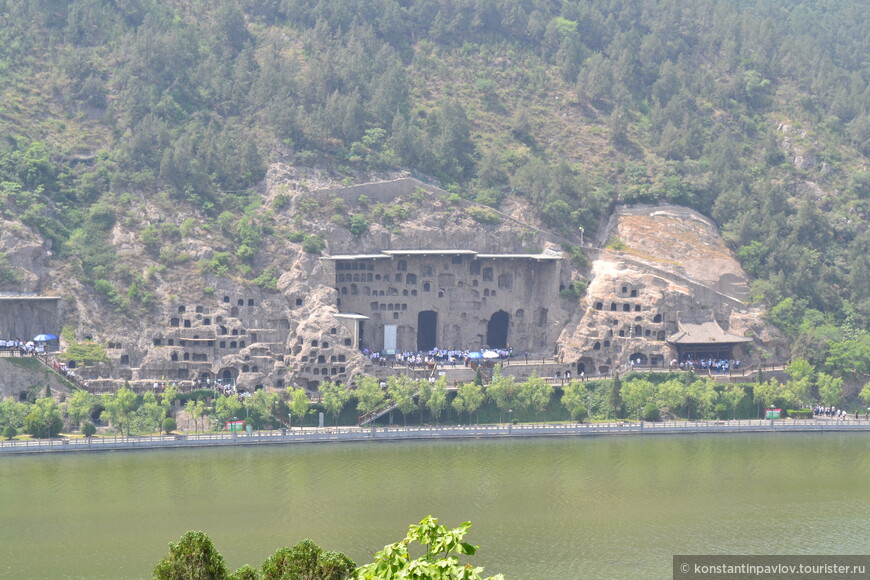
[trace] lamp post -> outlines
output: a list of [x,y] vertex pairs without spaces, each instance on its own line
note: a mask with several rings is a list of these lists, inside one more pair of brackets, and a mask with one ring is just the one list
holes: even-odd
[[509,434],[511,433],[512,429],[512,409],[509,409],[509,417],[508,430]]

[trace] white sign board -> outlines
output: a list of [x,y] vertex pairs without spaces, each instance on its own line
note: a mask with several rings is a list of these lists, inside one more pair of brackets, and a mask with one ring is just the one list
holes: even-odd
[[386,354],[395,354],[397,341],[397,325],[384,325],[384,344],[383,348]]

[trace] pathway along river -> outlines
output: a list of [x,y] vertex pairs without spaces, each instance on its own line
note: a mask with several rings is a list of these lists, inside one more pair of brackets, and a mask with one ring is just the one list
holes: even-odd
[[146,579],[172,542],[190,528],[209,533],[232,570],[247,562],[257,566],[276,549],[309,536],[325,548],[341,550],[361,564],[385,544],[402,538],[408,526],[430,513],[451,527],[471,519],[470,540],[482,547],[472,561],[511,580],[671,577],[672,554],[746,553],[753,554],[865,554],[870,531],[870,441],[866,433],[749,434],[365,443],[218,448],[0,457],[0,578]]

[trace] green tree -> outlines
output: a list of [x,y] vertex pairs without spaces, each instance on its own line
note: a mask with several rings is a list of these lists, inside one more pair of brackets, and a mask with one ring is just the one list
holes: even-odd
[[424,411],[427,407],[433,391],[433,385],[426,381],[417,381],[418,391],[417,402],[419,407],[420,417],[420,424],[422,425],[424,415]]
[[149,391],[143,395],[142,402],[136,410],[134,424],[140,429],[145,432],[159,432],[161,428],[163,419],[166,415],[164,408],[158,403],[156,395],[153,392]]
[[621,394],[622,384],[618,372],[615,372],[612,380],[608,397],[608,405],[610,412],[614,418],[619,418],[623,416],[624,410],[624,404]]
[[791,379],[796,380],[800,380],[807,379],[810,383],[814,380],[815,374],[815,367],[809,363],[806,359],[798,357],[795,358],[787,365],[785,370]]
[[503,422],[503,416],[504,412],[516,406],[516,400],[518,395],[519,387],[513,377],[503,375],[501,365],[496,365],[493,372],[493,376],[492,380],[485,390],[488,398],[492,400],[500,412],[499,422]]
[[292,415],[297,417],[299,421],[300,427],[304,425],[304,419],[310,410],[310,400],[304,389],[296,389],[290,386],[287,391],[292,393],[289,406]]
[[[694,408],[698,418],[706,417],[713,407],[715,403],[717,395],[714,386],[714,380],[705,378],[693,381],[688,387],[686,392],[687,396],[687,404],[689,409]],[[691,411],[688,411],[688,418],[691,419]]]
[[268,393],[262,389],[257,391],[251,396],[244,398],[243,405],[246,410],[246,424],[250,424],[259,429],[267,424],[272,424],[273,420],[281,404],[281,397],[276,393]]
[[354,394],[357,399],[357,409],[363,416],[379,408],[385,401],[386,395],[381,387],[377,378],[369,376],[366,376],[361,378]]
[[223,580],[228,577],[223,558],[214,545],[210,537],[201,531],[188,531],[177,542],[169,544],[169,552],[157,565],[153,571],[153,580]]
[[257,568],[255,568],[249,564],[245,564],[228,576],[228,580],[261,580],[260,574]]
[[725,388],[721,394],[721,397],[725,403],[732,411],[732,419],[736,419],[737,408],[746,396],[746,392],[745,388],[739,385],[731,384]]
[[[438,524],[436,518],[429,516],[422,520],[420,524],[410,526],[408,534],[403,540],[386,546],[375,554],[375,561],[356,570],[356,580],[397,580],[405,578],[412,578],[437,580],[481,580],[481,568],[460,562],[460,556],[470,556],[475,554],[479,547],[463,541],[472,523],[466,522],[453,530]],[[425,553],[418,558],[411,558],[411,545],[416,542],[420,544]],[[488,580],[504,580],[501,574],[489,578]]]
[[49,438],[59,435],[63,425],[62,417],[60,408],[57,402],[52,397],[38,399],[34,404],[30,406],[28,414],[24,418],[24,431],[38,438]]
[[551,399],[553,391],[553,386],[535,373],[529,379],[520,384],[519,391],[517,395],[517,401],[522,408],[532,411],[540,416],[546,409]]
[[627,381],[622,385],[621,394],[623,400],[626,406],[629,416],[640,418],[642,410],[653,397],[655,393],[653,384],[649,381],[645,379],[633,379]]
[[859,394],[862,400],[866,403],[870,403],[870,381],[863,386],[863,387]]
[[572,380],[563,386],[563,394],[561,400],[562,405],[565,407],[572,419],[582,422],[584,418],[588,415],[587,402],[589,395],[586,383],[578,380]]
[[432,386],[431,394],[427,402],[427,407],[434,418],[437,425],[441,414],[447,407],[447,380],[446,375],[441,375]]
[[811,380],[808,376],[800,379],[792,379],[787,381],[783,386],[781,397],[785,403],[793,406],[800,407],[809,405],[810,395]]
[[184,409],[188,415],[194,422],[195,430],[199,432],[199,422],[206,412],[204,402],[201,400],[195,400],[191,399],[185,404]]
[[166,386],[160,397],[160,402],[164,410],[165,415],[168,416],[172,413],[172,407],[173,403],[178,396],[179,391],[177,386],[171,384]]
[[773,406],[775,402],[782,399],[782,395],[784,388],[782,384],[773,377],[767,381],[761,383],[757,383],[754,387],[754,397],[756,402],[760,405],[765,408]]
[[337,426],[338,416],[347,403],[350,397],[350,393],[346,385],[330,381],[324,381],[319,388],[322,398],[321,403],[326,412],[332,415]]
[[393,402],[402,413],[404,425],[407,426],[407,415],[418,407],[415,399],[416,389],[410,378],[405,375],[389,377],[387,381],[388,389],[388,393]]
[[356,564],[342,553],[326,551],[309,539],[304,539],[291,548],[285,547],[278,550],[264,562],[261,569],[262,573],[261,580],[343,580],[352,578]]
[[25,403],[17,401],[12,398],[8,398],[0,401],[0,426],[4,427],[11,426],[17,429],[21,428],[24,423],[24,419],[29,411],[29,405]]
[[478,411],[485,398],[484,392],[482,387],[474,382],[460,384],[455,395],[452,405],[457,414],[468,413],[470,423],[472,414]]
[[122,435],[126,432],[129,436],[131,423],[133,419],[133,414],[136,408],[136,396],[129,388],[123,387],[116,392],[103,398],[104,410],[101,415],[102,419],[107,422]]
[[681,380],[674,378],[658,385],[655,398],[659,406],[666,409],[670,416],[675,417],[677,408],[685,405],[686,399],[686,386]]
[[231,419],[241,417],[243,406],[237,395],[227,396],[221,394],[216,397],[214,407],[215,419],[219,426],[223,425]]
[[823,372],[819,372],[816,378],[816,383],[820,399],[824,406],[837,406],[839,405],[843,395],[844,382],[842,378],[836,377]]
[[76,390],[66,403],[66,409],[68,417],[72,420],[75,425],[80,425],[83,420],[89,417],[96,404],[96,400],[95,396],[83,390]]
[[825,362],[826,369],[833,374],[840,373],[854,376],[870,374],[870,333],[861,333],[854,338],[831,343],[828,356]]

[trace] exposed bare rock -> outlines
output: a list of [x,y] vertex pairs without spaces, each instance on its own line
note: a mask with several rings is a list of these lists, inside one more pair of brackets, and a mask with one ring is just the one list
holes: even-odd
[[[625,208],[617,212],[611,222],[611,236],[618,238],[620,250],[599,250],[593,264],[591,280],[583,305],[585,312],[576,327],[567,327],[560,341],[566,359],[579,361],[579,370],[590,373],[606,372],[638,360],[645,364],[662,365],[680,357],[680,347],[673,341],[680,331],[714,323],[724,334],[708,339],[707,344],[685,349],[685,353],[717,358],[751,360],[759,348],[775,338],[762,322],[762,312],[745,303],[748,293],[747,277],[720,238],[714,224],[696,212],[679,206]],[[730,341],[726,344],[716,344],[713,340]]]
[[[67,384],[56,374],[42,369],[37,365],[30,365],[38,368],[35,372],[27,366],[23,366],[22,359],[12,360],[0,356],[0,400],[11,397],[17,400],[24,394],[25,398],[30,391],[36,397],[43,397],[47,383],[53,394],[62,396],[70,393]],[[28,364],[35,359],[25,359]]]
[[[18,281],[14,286],[15,292],[30,293],[37,293],[41,291],[43,284],[47,282],[49,277],[50,242],[44,241],[34,232],[18,223],[0,218],[0,256],[5,256],[5,261]],[[12,285],[8,288],[0,287],[0,291],[12,289]]]
[[[136,287],[118,288],[118,303],[131,294],[130,308],[110,307],[105,297],[79,283],[74,264],[51,259],[48,246],[31,230],[0,221],[0,247],[11,265],[22,272],[21,290],[60,297],[56,325],[72,327],[78,340],[91,339],[107,346],[108,363],[77,370],[93,386],[163,382],[232,382],[240,389],[316,388],[323,380],[352,381],[357,374],[375,371],[371,361],[360,352],[358,327],[346,317],[344,292],[361,292],[355,307],[382,321],[366,338],[374,350],[383,347],[383,320],[407,320],[397,325],[405,344],[417,345],[417,311],[443,309],[437,336],[441,347],[466,347],[454,341],[486,344],[496,313],[507,334],[525,349],[549,356],[559,352],[565,364],[582,364],[590,373],[625,362],[634,353],[665,362],[676,354],[668,340],[683,324],[716,321],[725,332],[752,339],[755,351],[743,344],[740,357],[747,358],[774,338],[761,322],[761,313],[747,306],[748,281],[709,219],[684,208],[666,206],[620,210],[598,239],[619,238],[622,251],[585,248],[594,261],[590,270],[578,269],[562,250],[562,243],[579,243],[556,236],[530,217],[522,200],[508,197],[499,212],[464,200],[400,173],[384,181],[346,187],[332,173],[277,164],[270,169],[264,187],[264,203],[256,217],[266,223],[258,253],[245,263],[250,275],[222,269],[219,259],[238,252],[232,237],[197,213],[174,214],[156,202],[142,201],[140,211],[119,217],[109,236],[123,266],[147,288],[148,297],[135,296]],[[417,261],[419,285],[383,283],[354,288],[344,284],[329,256],[424,250],[439,258]],[[590,280],[587,296],[580,303],[558,292],[580,279]],[[327,243],[323,256],[303,251],[303,237],[319,236]],[[468,268],[478,254],[494,262],[488,277]],[[149,224],[161,232],[160,244],[148,246],[141,233]],[[352,235],[348,222],[353,215],[367,216],[367,228]],[[361,299],[364,292],[395,292],[396,299]],[[445,250],[466,250],[454,260]],[[175,233],[186,219],[185,235]]]

